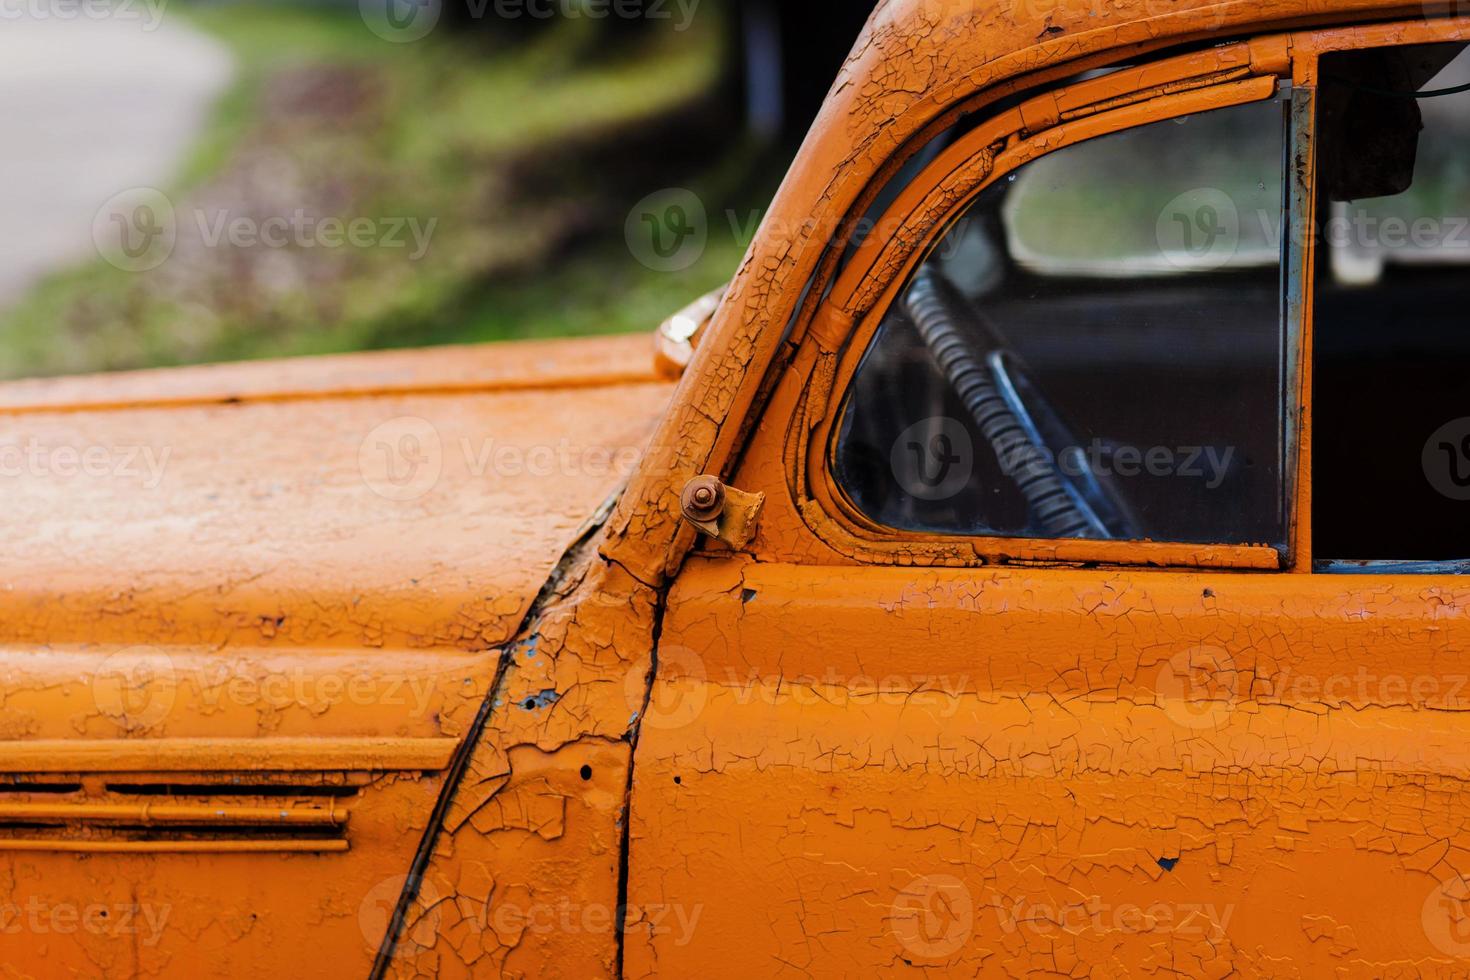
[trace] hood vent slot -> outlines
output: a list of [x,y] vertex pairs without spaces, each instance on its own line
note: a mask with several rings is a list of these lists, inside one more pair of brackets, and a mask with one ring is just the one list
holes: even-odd
[[140,796],[214,797],[236,797],[240,796],[350,798],[357,795],[359,787],[352,785],[308,785],[268,784],[246,785],[237,784],[123,783],[106,783],[107,792],[123,795]]
[[349,850],[347,830],[351,803],[360,788],[355,785],[292,785],[276,782],[253,784],[232,781],[226,784],[196,783],[104,783],[91,792],[89,783],[0,783],[0,851],[41,851],[139,853],[182,852],[339,852]]

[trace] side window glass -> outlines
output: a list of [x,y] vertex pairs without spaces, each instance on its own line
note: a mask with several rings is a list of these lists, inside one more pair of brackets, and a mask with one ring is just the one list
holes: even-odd
[[983,192],[935,248],[888,311],[848,393],[834,448],[833,475],[858,510],[883,526],[928,533],[1035,538],[1142,539],[1183,543],[1280,544],[1284,541],[1282,239],[1285,114],[1281,102],[1266,102],[1165,121],[1061,149],[1002,178]]
[[1470,152],[1470,52],[1457,43],[1357,51],[1325,56],[1319,65],[1319,227],[1314,329],[1313,460],[1314,554],[1330,562],[1440,562],[1470,559],[1470,362]]

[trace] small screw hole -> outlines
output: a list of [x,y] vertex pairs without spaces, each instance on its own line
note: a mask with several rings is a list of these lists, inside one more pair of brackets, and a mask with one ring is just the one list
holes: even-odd
[[583,765],[580,769],[580,776],[583,781],[589,781],[592,776],[592,768],[588,765]]

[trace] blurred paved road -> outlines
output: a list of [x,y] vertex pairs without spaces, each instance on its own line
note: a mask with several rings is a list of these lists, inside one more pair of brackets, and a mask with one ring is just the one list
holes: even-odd
[[132,187],[166,185],[196,134],[210,104],[228,82],[232,69],[229,54],[218,44],[165,13],[163,0],[121,0],[110,17],[89,19],[76,11],[98,8],[97,4],[74,4],[66,20],[39,0],[0,1],[0,307],[10,302],[45,272],[95,254],[91,223],[100,206],[118,192]]

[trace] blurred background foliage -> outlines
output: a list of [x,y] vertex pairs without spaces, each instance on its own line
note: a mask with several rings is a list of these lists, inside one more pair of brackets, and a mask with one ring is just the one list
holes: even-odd
[[[234,77],[172,181],[161,185],[179,211],[262,218],[293,214],[434,219],[431,245],[422,260],[408,261],[403,249],[210,247],[183,234],[169,260],[147,272],[125,273],[94,256],[55,271],[0,311],[0,375],[19,376],[418,345],[643,330],[732,275],[764,208],[873,4],[864,0],[825,4],[775,0],[701,0],[684,31],[670,19],[497,18],[487,0],[455,0],[427,38],[391,44],[368,30],[356,3],[206,3],[171,0],[164,16],[217,39],[234,58]],[[699,261],[681,273],[658,272],[639,263],[624,241],[624,222],[635,201],[667,187],[689,187],[711,214],[709,243]]]

